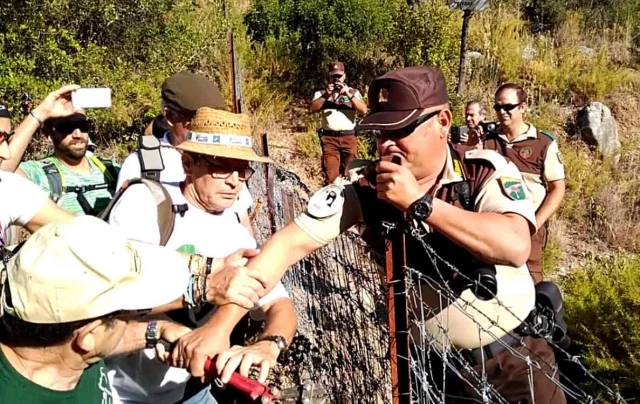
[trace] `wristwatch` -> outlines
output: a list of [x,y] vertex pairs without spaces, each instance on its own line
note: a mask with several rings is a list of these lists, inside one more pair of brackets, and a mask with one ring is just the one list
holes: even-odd
[[424,196],[416,201],[409,207],[408,212],[413,218],[419,221],[424,221],[429,217],[432,212],[433,204],[433,197],[428,192]]
[[157,321],[150,321],[147,325],[145,336],[146,345],[145,346],[146,349],[154,349],[160,338],[160,333],[157,325]]
[[281,354],[287,350],[288,346],[286,340],[283,336],[275,335],[271,335],[269,336],[263,336],[259,338],[257,342],[266,341],[268,341],[275,342]]

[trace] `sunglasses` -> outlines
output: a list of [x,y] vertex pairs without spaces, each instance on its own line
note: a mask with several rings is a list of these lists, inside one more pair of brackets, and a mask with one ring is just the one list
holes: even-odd
[[13,130],[9,132],[1,131],[0,132],[0,143],[2,143],[6,141],[9,142],[14,134],[15,133]]
[[421,116],[412,123],[408,125],[403,128],[395,130],[384,130],[374,131],[374,136],[379,139],[381,138],[394,139],[399,139],[407,136],[412,134],[418,127],[432,118],[438,115],[442,110],[438,110],[425,115]]
[[67,135],[73,133],[77,129],[84,133],[89,133],[90,125],[88,121],[79,121],[77,122],[65,122],[57,124],[52,128],[54,132],[61,134]]
[[522,104],[521,103],[513,104],[500,104],[496,103],[493,107],[496,112],[498,112],[501,110],[505,110],[503,111],[509,112],[518,107]]
[[231,164],[224,164],[218,161],[215,161],[216,157],[211,157],[211,160],[203,155],[198,155],[198,159],[205,161],[211,170],[211,174],[213,178],[220,179],[226,179],[230,177],[234,172],[238,172],[238,177],[240,181],[246,181],[254,174],[255,170],[252,168],[244,165],[241,167],[237,165],[235,167]]

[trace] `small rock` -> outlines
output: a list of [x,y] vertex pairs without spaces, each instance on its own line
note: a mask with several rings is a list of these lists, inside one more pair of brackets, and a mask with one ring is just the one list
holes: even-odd
[[603,157],[613,157],[616,164],[619,159],[618,151],[621,146],[619,139],[617,123],[611,113],[611,111],[607,106],[600,102],[592,102],[578,112],[576,121],[580,138],[588,145],[596,148]]
[[466,53],[466,57],[470,60],[475,60],[483,58],[483,56],[480,52],[474,51],[467,51]]
[[531,60],[535,58],[538,54],[537,50],[531,46],[527,46],[523,48],[522,53],[522,58],[525,60]]
[[578,49],[579,53],[580,53],[587,56],[592,56],[595,54],[595,50],[584,45],[581,45]]

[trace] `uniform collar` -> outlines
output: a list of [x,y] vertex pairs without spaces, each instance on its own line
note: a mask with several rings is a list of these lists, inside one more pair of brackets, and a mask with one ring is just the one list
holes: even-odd
[[501,139],[508,143],[514,143],[522,141],[529,139],[536,139],[537,137],[537,129],[531,124],[530,123],[527,132],[517,137],[512,141],[510,142],[505,134],[503,134],[501,128],[498,134],[498,135]]
[[453,158],[450,147],[446,147],[447,155],[443,172],[439,181],[437,188],[447,184],[463,181],[462,172],[461,161]]

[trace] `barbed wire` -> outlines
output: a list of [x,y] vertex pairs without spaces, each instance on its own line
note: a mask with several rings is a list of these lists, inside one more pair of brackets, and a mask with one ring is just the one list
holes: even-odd
[[[350,231],[292,267],[282,279],[292,296],[299,321],[299,338],[307,342],[304,349],[315,351],[315,355],[301,355],[295,363],[289,362],[289,382],[312,379],[325,385],[331,393],[331,403],[391,403],[388,321],[386,303],[386,295],[389,285],[378,265],[383,257],[364,243],[357,232]],[[521,336],[513,346],[500,339],[496,333],[513,334],[513,330],[506,330],[484,312],[475,309],[478,319],[464,310],[475,304],[454,291],[440,267],[468,281],[474,282],[463,270],[448,262],[430,245],[421,240],[424,249],[435,270],[428,273],[405,265],[406,298],[409,303],[411,353],[404,358],[409,361],[413,385],[412,402],[417,403],[441,403],[462,398],[447,388],[462,384],[478,398],[464,397],[465,402],[492,403],[508,403],[497,388],[489,383],[485,356],[475,367],[460,350],[454,348],[447,326],[439,321],[433,322],[439,331],[437,336],[425,328],[424,319],[438,319],[437,313],[450,306],[464,314],[476,326],[479,340],[483,334],[498,342],[504,351],[525,364],[532,403],[535,372],[542,374],[569,398],[582,403],[592,403],[596,400],[562,372],[557,363],[550,363],[527,345]],[[268,190],[266,176],[253,176],[250,185],[254,195],[269,195],[270,204],[265,204],[256,221],[259,242],[268,239],[272,228],[280,228],[304,209],[311,192],[294,173],[273,167],[272,181]],[[545,339],[550,346],[574,363],[611,398],[620,403],[625,403],[624,398],[586,369],[579,359],[552,341]],[[423,285],[439,293],[439,308],[426,305],[422,290]],[[525,320],[499,299],[493,299],[503,311],[519,321]]]

